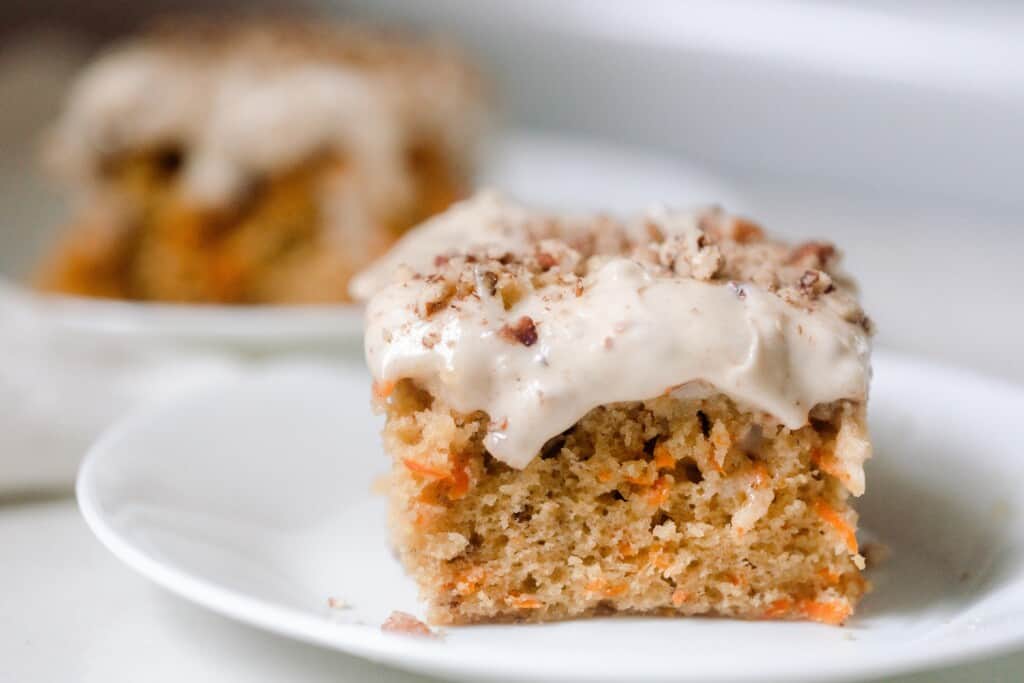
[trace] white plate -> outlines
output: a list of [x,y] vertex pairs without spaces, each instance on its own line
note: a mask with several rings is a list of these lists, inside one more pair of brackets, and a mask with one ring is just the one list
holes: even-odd
[[[449,628],[439,643],[381,633],[379,625],[393,609],[418,612],[414,588],[391,555],[385,535],[385,503],[371,492],[371,483],[387,466],[376,436],[380,422],[367,408],[368,379],[361,371],[284,366],[134,417],[107,434],[89,453],[78,479],[79,502],[87,522],[105,545],[125,562],[173,592],[223,614],[286,635],[408,669],[470,680],[841,680],[927,668],[1012,649],[1024,645],[1024,526],[1019,508],[1020,449],[1024,439],[1024,391],[1017,387],[879,352],[876,357],[871,419],[878,453],[868,469],[869,492],[860,505],[864,527],[892,547],[892,558],[870,576],[876,587],[846,627],[717,619],[597,619],[554,624]],[[329,596],[351,604],[346,611],[328,608]]]

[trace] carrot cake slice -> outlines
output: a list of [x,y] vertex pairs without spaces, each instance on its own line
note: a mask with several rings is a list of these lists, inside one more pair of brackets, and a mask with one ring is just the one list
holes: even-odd
[[49,142],[48,162],[72,189],[76,207],[70,229],[39,269],[38,282],[43,289],[85,295],[145,300],[236,303],[346,301],[348,278],[381,254],[404,230],[446,207],[468,190],[486,107],[479,77],[461,56],[447,46],[369,28],[309,21],[238,19],[183,19],[167,22],[108,50],[81,74]]
[[[869,381],[869,324],[833,246],[816,241],[792,246],[768,239],[758,225],[715,209],[685,212],[661,209],[627,222],[603,216],[566,217],[538,212],[486,195],[456,206],[424,226],[399,248],[407,263],[368,303],[366,341],[375,405],[386,414],[383,444],[393,463],[389,492],[394,544],[437,624],[546,620],[601,614],[718,615],[757,619],[804,619],[841,625],[867,589],[850,498],[864,492],[863,464],[872,452],[864,413]],[[439,254],[437,237],[473,228],[480,238]]]

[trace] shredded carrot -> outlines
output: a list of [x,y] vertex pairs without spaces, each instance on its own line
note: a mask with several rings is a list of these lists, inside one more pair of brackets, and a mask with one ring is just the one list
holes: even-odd
[[628,584],[624,583],[620,583],[618,584],[612,584],[606,587],[603,591],[604,595],[608,597],[614,597],[622,595],[628,590]]
[[641,477],[626,476],[626,481],[635,485],[642,486],[651,486],[656,480],[655,476],[652,473],[648,472]]
[[793,601],[788,598],[783,598],[774,601],[769,605],[762,616],[767,619],[776,619],[790,614],[793,608]]
[[536,596],[525,594],[510,594],[505,598],[505,602],[511,607],[519,609],[537,609],[542,607],[542,603]]
[[447,496],[452,500],[456,500],[465,496],[469,489],[469,477],[468,473],[464,467],[457,467],[451,474],[452,484]]
[[467,596],[477,592],[480,588],[480,586],[486,578],[486,572],[479,567],[475,567],[468,570],[461,575],[456,582],[455,588],[458,593],[463,596]]
[[433,479],[447,479],[452,476],[450,471],[445,469],[421,463],[411,458],[404,458],[401,462],[412,472]]
[[679,607],[690,599],[690,594],[682,589],[678,589],[673,592],[671,597],[671,601],[675,607]]
[[607,470],[602,470],[597,473],[597,478],[599,482],[605,483],[609,482],[612,478],[612,473]]
[[854,530],[846,520],[841,517],[837,511],[822,500],[818,499],[814,504],[815,511],[824,521],[832,526],[839,532],[843,539],[849,552],[852,554],[858,553],[858,544]]
[[819,470],[836,478],[843,482],[849,481],[849,473],[842,468],[834,453],[824,451],[821,449],[813,449],[811,455],[811,461]]
[[623,540],[618,545],[618,550],[620,557],[625,558],[633,557],[637,555],[637,551],[629,541]]
[[438,487],[429,485],[422,488],[420,492],[415,499],[417,502],[432,506],[438,506],[443,504],[439,496],[439,492]]
[[654,449],[654,463],[657,469],[672,469],[675,465],[675,459],[671,454],[668,448],[663,442],[659,442]]
[[810,620],[826,624],[835,625],[841,624],[852,614],[852,608],[846,600],[838,600],[822,602],[808,600],[804,600],[799,603],[800,613]]
[[728,572],[725,577],[727,581],[736,586],[742,586],[746,584],[746,581],[741,577],[734,573]]
[[841,575],[838,573],[828,568],[821,568],[817,573],[826,583],[833,585],[839,582]]
[[663,571],[667,569],[671,566],[671,559],[665,556],[661,547],[657,545],[652,551],[652,564],[658,569]]
[[585,585],[585,589],[589,592],[594,593],[600,593],[607,597],[613,597],[624,594],[628,589],[627,583],[613,584],[609,584],[605,578],[594,578]]
[[841,625],[852,613],[852,608],[846,600],[818,601],[804,599],[796,602],[789,598],[782,598],[771,603],[761,616],[767,619],[775,619],[790,616],[798,616],[816,622],[833,625]]
[[668,478],[662,476],[656,479],[647,495],[648,501],[653,507],[659,507],[667,501],[670,485]]
[[757,462],[753,464],[754,473],[752,485],[756,488],[762,488],[769,485],[771,478],[770,474],[766,466],[761,462]]
[[393,381],[375,381],[372,386],[373,396],[379,400],[383,400],[389,397],[393,392],[397,383]]
[[[450,482],[447,492],[448,499],[455,500],[463,497],[468,492],[470,484],[469,474],[465,467],[456,466],[453,470],[444,469],[440,467],[424,464],[409,457],[402,460],[404,466],[416,475],[439,481],[445,481]],[[421,502],[436,502],[436,494],[429,489],[425,489],[420,496]]]

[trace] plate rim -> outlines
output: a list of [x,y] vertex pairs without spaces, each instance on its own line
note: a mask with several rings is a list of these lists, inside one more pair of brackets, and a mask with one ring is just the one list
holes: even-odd
[[[96,477],[106,459],[115,457],[117,444],[128,435],[154,421],[165,419],[175,406],[241,391],[248,385],[267,381],[268,377],[287,368],[265,368],[179,399],[143,407],[111,427],[88,449],[77,475],[75,488],[77,504],[88,527],[104,547],[133,570],[173,595],[227,618],[283,636],[411,672],[477,680],[508,680],[510,674],[495,667],[494,653],[479,645],[461,645],[457,656],[441,642],[397,637],[360,625],[334,622],[253,596],[160,560],[131,542],[104,513]],[[692,671],[646,671],[635,680],[656,681],[763,681],[780,677],[792,681],[848,681],[885,676],[931,671],[1024,650],[1024,618],[1016,631],[1006,627],[985,638],[965,637],[949,643],[939,652],[930,649],[928,639],[908,643],[898,656],[885,651],[866,658],[859,652],[844,653],[822,667],[761,668],[757,671],[716,667]],[[968,379],[1015,393],[1024,400],[1024,386],[958,366],[941,363],[897,351],[875,349],[875,359],[940,372],[954,379]],[[552,681],[621,680],[621,672],[552,670],[520,658],[512,680],[544,679]]]
[[56,293],[36,292],[4,276],[0,276],[0,295],[6,303],[66,332],[130,338],[157,337],[196,341],[209,340],[260,343],[357,335],[362,333],[364,306],[358,303],[224,305],[134,301],[96,298]]

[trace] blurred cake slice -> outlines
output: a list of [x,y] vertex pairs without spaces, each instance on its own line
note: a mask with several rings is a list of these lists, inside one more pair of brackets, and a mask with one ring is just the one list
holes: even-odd
[[803,619],[843,624],[867,589],[850,498],[864,492],[863,463],[872,453],[864,414],[868,391],[870,326],[831,245],[814,242],[791,246],[766,239],[758,225],[714,209],[691,212],[660,210],[625,223],[603,216],[566,217],[542,214],[486,194],[434,219],[422,230],[455,233],[468,226],[501,239],[437,253],[428,265],[410,263],[369,302],[366,353],[374,381],[374,402],[386,415],[384,446],[393,461],[390,494],[393,539],[436,624],[549,620],[609,613],[685,615],[712,614],[755,619]]
[[48,160],[70,185],[77,206],[71,229],[42,267],[37,281],[45,289],[79,294],[147,300],[237,303],[345,301],[349,277],[381,254],[405,229],[444,208],[468,191],[485,110],[479,79],[474,70],[450,48],[399,34],[327,22],[237,19],[233,20],[177,20],[111,48],[84,71],[70,94],[67,107],[50,140]]

